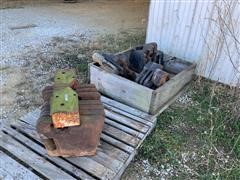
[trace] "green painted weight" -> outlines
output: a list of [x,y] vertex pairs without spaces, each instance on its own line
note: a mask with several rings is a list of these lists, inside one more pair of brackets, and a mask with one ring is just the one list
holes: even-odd
[[77,76],[75,71],[74,69],[71,69],[67,70],[58,70],[55,75],[54,78],[54,82],[55,86],[63,84],[67,84],[68,85],[75,79],[76,79]]
[[51,115],[55,113],[64,112],[78,112],[79,108],[78,100],[78,96],[76,92],[69,87],[66,87],[59,90],[54,90],[51,98],[50,107],[50,111]]

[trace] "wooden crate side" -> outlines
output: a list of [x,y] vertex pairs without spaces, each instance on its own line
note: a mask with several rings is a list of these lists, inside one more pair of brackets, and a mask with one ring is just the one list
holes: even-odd
[[157,113],[152,116],[156,118],[165,110],[179,98],[183,93],[187,91],[190,85],[190,83],[187,84],[174,96],[170,99],[161,107],[159,107],[159,109],[155,112]]
[[157,114],[159,109],[164,106],[164,104],[171,99],[181,91],[184,87],[186,85],[191,81],[195,70],[195,65],[191,65],[190,67],[185,70],[181,72],[177,75],[175,76],[162,86],[154,91],[153,92],[151,101],[150,110],[149,109],[150,114]]
[[114,99],[115,100],[136,108],[146,112],[149,112],[150,102],[151,104],[151,98],[153,90],[147,88],[129,80],[119,76],[118,75],[109,73],[94,65],[94,64],[90,64],[90,82],[96,85],[96,87],[101,93]]

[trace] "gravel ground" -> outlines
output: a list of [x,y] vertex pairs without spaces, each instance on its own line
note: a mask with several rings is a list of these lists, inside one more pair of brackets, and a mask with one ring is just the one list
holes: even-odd
[[[3,23],[0,24],[1,34],[0,72],[1,88],[1,98],[0,105],[1,107],[0,118],[10,121],[14,121],[26,113],[41,105],[41,89],[51,82],[51,78],[56,68],[60,68],[69,67],[69,62],[65,61],[61,62],[67,53],[71,53],[71,50],[77,47],[90,42],[94,42],[96,39],[104,34],[116,34],[123,31],[132,32],[138,31],[146,28],[146,20],[148,9],[148,3],[139,1],[104,1],[100,0],[98,1],[84,1],[81,3],[72,4],[56,3],[48,5],[26,6],[22,8],[10,9],[0,9],[0,15]],[[84,59],[84,52],[79,57]]]
[[83,33],[89,36],[105,33],[115,33],[121,31],[136,29],[142,29],[146,27],[146,20],[148,9],[148,5],[146,2],[122,1],[107,1],[100,0],[96,1],[84,1],[80,3],[71,4],[61,3],[54,3],[49,5],[27,6],[22,8],[10,9],[1,9],[0,13],[2,21],[0,25],[1,33],[1,56],[4,57],[3,62],[7,63],[15,55],[22,54],[22,51],[30,47],[37,48],[41,44],[43,45],[53,37],[63,36],[75,34],[79,35]]

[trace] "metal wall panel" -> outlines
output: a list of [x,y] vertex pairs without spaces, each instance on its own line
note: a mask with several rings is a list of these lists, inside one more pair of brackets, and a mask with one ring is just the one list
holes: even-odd
[[240,76],[240,28],[240,1],[230,1],[186,0],[169,0],[165,1],[161,0],[151,0],[149,14],[147,34],[146,42],[150,42],[154,41],[158,43],[158,48],[164,52],[189,61],[198,63],[197,69],[197,73],[211,79],[219,81],[227,84],[236,86],[238,84]]

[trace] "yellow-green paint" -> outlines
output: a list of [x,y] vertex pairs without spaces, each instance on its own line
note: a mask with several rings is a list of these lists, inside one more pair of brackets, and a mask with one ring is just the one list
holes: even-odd
[[71,69],[69,70],[58,70],[55,75],[54,77],[54,81],[55,85],[63,84],[67,84],[69,85],[75,78],[76,80],[76,74],[75,70]]
[[51,114],[59,112],[78,112],[79,107],[78,100],[78,96],[76,92],[69,87],[66,87],[59,90],[54,90],[53,94],[51,98],[50,111]]

